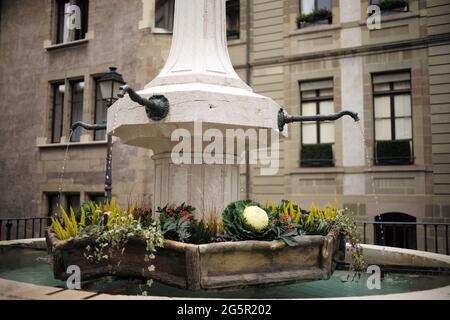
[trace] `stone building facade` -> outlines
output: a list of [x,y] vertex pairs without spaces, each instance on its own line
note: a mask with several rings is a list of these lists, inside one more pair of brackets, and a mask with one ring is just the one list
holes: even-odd
[[[380,29],[369,30],[367,8],[372,4],[382,5],[380,1],[358,0],[301,1],[297,0],[227,0],[230,56],[239,75],[259,93],[273,98],[291,114],[337,111],[347,109],[360,113],[361,128],[349,119],[322,125],[291,125],[289,137],[281,143],[281,168],[277,176],[260,176],[258,166],[242,167],[241,194],[262,202],[291,199],[308,208],[313,202],[322,205],[335,201],[352,209],[360,221],[374,221],[380,213],[382,218],[422,222],[450,222],[450,0],[409,0],[408,5],[400,8],[382,8]],[[62,168],[69,139],[69,128],[74,116],[90,124],[97,120],[99,107],[95,80],[112,65],[116,66],[128,84],[141,89],[159,73],[169,52],[172,1],[146,0],[103,0],[88,1],[26,0],[1,0],[0,5],[0,137],[1,217],[18,217],[44,216],[51,212],[62,186],[63,202],[75,205],[89,199],[97,199],[103,192],[106,143],[88,131],[80,133],[79,142],[71,142],[63,175]],[[123,204],[132,201],[148,205],[152,202],[153,165],[150,152],[116,143],[114,147],[113,193]],[[61,9],[76,4],[88,18],[81,21],[81,29],[65,31],[61,24]],[[405,237],[403,245],[423,248],[423,228],[418,228],[413,235],[408,230],[395,236]],[[55,143],[55,105],[61,108],[60,138]],[[332,14],[314,21],[308,20],[318,8]],[[367,240],[377,240],[377,234],[371,226],[367,228]],[[439,238],[440,251],[444,249],[444,237]],[[429,228],[428,236],[433,237],[434,228]],[[433,248],[435,242],[430,239],[428,247]],[[297,22],[300,13],[304,22]]]

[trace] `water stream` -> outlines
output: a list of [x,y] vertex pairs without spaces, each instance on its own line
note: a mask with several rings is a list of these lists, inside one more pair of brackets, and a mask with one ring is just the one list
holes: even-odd
[[[60,208],[62,204],[62,201],[64,189],[63,187],[64,185],[64,178],[67,166],[67,162],[69,157],[70,146],[72,145],[72,139],[74,132],[75,131],[71,129],[70,131],[68,143],[66,148],[62,165],[60,174],[60,178],[58,192],[58,208]],[[119,109],[120,108],[116,108],[114,115],[113,127],[113,131],[110,136],[114,136],[115,132],[115,128],[117,123],[117,117]],[[105,160],[107,161],[107,165],[108,167],[112,167],[112,157]],[[113,151],[113,147],[114,143],[112,142],[110,146],[108,146],[110,149],[111,155]],[[54,213],[52,214],[58,215],[58,213]],[[108,179],[112,178],[108,176],[107,179]],[[106,197],[106,191],[105,193],[105,199]]]
[[[66,148],[64,157],[61,171],[60,176],[60,181],[58,191],[58,208],[62,207],[61,206],[61,201],[63,193],[63,189],[64,177],[66,169],[67,162],[69,154],[69,150],[71,145],[72,137],[74,133],[74,129],[73,131],[71,128],[69,136],[69,140]],[[53,213],[56,214],[57,216],[57,213]]]
[[[374,174],[373,169],[374,168],[373,164],[371,160],[371,154],[370,149],[367,144],[367,139],[365,135],[365,131],[362,125],[361,126],[361,121],[358,121],[357,124],[363,140],[365,154],[367,165],[368,170],[370,175],[371,184],[373,197],[375,202],[376,208],[376,213],[379,220],[380,222],[381,220],[381,214],[379,197],[376,191],[376,187]],[[384,242],[384,231],[382,227],[380,226],[381,237],[381,241]]]

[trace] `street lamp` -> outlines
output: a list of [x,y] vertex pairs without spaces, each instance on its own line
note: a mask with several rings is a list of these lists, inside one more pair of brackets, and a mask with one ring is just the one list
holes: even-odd
[[[110,67],[108,72],[104,74],[101,78],[97,80],[99,84],[102,96],[102,100],[106,102],[108,108],[116,101],[119,99],[120,87],[126,84],[121,74],[118,73],[116,67]],[[105,197],[107,201],[111,201],[112,197],[112,147],[113,143],[111,134],[107,134],[107,152],[106,163],[105,186]],[[72,130],[75,130],[79,127],[92,131],[106,130],[107,126],[106,123],[90,125],[83,122],[77,122],[72,125]]]
[[108,108],[119,98],[120,88],[122,86],[126,83],[125,82],[121,74],[118,73],[116,67],[110,67],[108,72],[104,74],[101,78],[96,81],[99,83],[100,89],[102,95],[102,99],[107,103]]

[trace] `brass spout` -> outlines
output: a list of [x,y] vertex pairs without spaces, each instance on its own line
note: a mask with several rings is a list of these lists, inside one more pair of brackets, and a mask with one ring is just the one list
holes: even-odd
[[358,114],[351,111],[346,110],[333,114],[327,115],[305,116],[291,116],[286,113],[283,109],[280,109],[278,115],[278,124],[280,132],[283,132],[286,124],[297,122],[325,121],[334,121],[339,119],[345,116],[349,116],[353,118],[356,123],[360,121]]
[[125,85],[120,88],[119,98],[123,98],[127,92],[131,100],[137,103],[145,108],[148,118],[154,121],[159,121],[165,118],[168,114],[170,110],[170,105],[168,99],[163,95],[154,95],[148,99],[141,96],[131,87],[127,85]]

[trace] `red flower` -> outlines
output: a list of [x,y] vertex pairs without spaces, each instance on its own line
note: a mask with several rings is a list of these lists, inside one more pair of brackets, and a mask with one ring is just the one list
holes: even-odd
[[274,224],[278,224],[279,222],[280,221],[276,218],[274,221]]
[[283,221],[284,222],[290,221],[289,220],[289,216],[285,215],[285,217],[284,215],[282,219]]
[[191,222],[191,219],[190,218],[187,218],[183,221],[187,223]]
[[288,229],[290,231],[294,230],[295,228],[292,226],[288,226],[287,230]]
[[174,211],[171,209],[169,209],[168,212],[169,215],[172,215]]
[[186,217],[187,216],[189,215],[189,212],[185,211],[184,210],[181,214],[181,215]]

